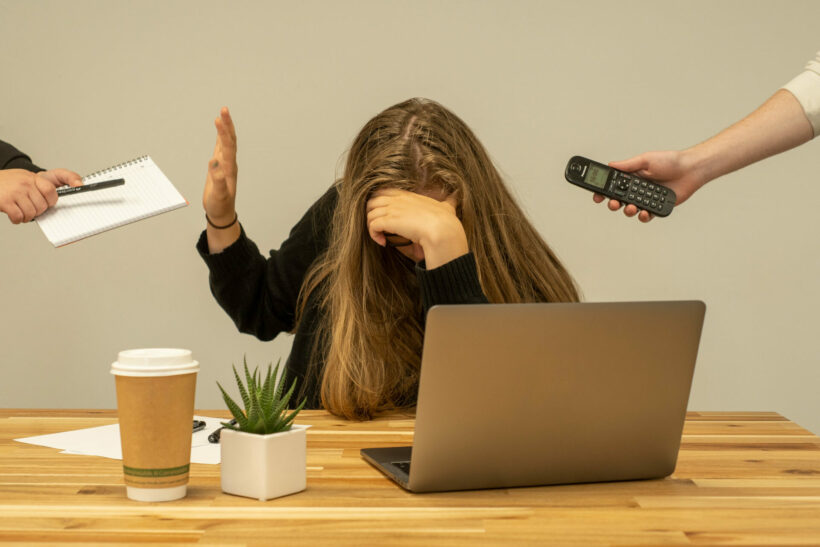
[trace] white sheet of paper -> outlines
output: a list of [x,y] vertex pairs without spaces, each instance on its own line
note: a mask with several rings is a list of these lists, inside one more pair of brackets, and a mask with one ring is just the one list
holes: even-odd
[[[119,429],[118,423],[109,425],[44,435],[15,439],[18,442],[60,449],[62,453],[99,456],[118,460],[122,459]],[[202,430],[192,434],[191,463],[220,464],[220,449],[219,444],[208,443],[208,435],[220,427],[222,422],[227,419],[198,416],[194,419],[206,421],[206,427]]]

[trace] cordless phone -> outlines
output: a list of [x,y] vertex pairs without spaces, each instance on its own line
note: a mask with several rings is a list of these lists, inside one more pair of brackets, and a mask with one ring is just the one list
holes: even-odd
[[670,214],[677,198],[675,193],[670,189],[646,179],[607,166],[580,156],[573,156],[568,162],[565,172],[565,178],[570,183],[619,201],[623,204],[632,204],[655,215],[664,217]]

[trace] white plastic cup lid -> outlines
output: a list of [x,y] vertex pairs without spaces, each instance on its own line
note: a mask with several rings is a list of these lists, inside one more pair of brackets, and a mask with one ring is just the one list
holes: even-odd
[[199,363],[192,358],[192,352],[186,349],[164,348],[145,348],[120,351],[117,360],[111,366],[111,373],[116,375],[133,376],[164,376],[190,373],[199,371]]

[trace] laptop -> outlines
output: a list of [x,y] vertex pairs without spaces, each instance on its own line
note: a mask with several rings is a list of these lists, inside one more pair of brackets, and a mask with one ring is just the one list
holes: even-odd
[[410,492],[428,492],[660,478],[670,475],[675,468],[705,312],[703,301],[671,301],[667,302],[495,304],[435,306],[429,310],[426,323],[413,446],[361,449],[363,458]]

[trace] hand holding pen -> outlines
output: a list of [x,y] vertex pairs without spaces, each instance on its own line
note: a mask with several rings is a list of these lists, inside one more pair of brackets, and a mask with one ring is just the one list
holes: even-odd
[[20,169],[0,170],[0,211],[6,213],[13,224],[24,222],[29,222],[56,204],[58,198],[79,193],[104,189],[126,184],[123,178],[86,184],[84,185],[80,176],[74,172],[64,169],[57,169],[35,173]]
[[64,169],[54,169],[37,173],[21,169],[6,169],[0,171],[0,212],[5,213],[13,224],[17,224],[30,221],[54,205],[58,199],[57,187],[82,187],[82,179],[77,173]]

